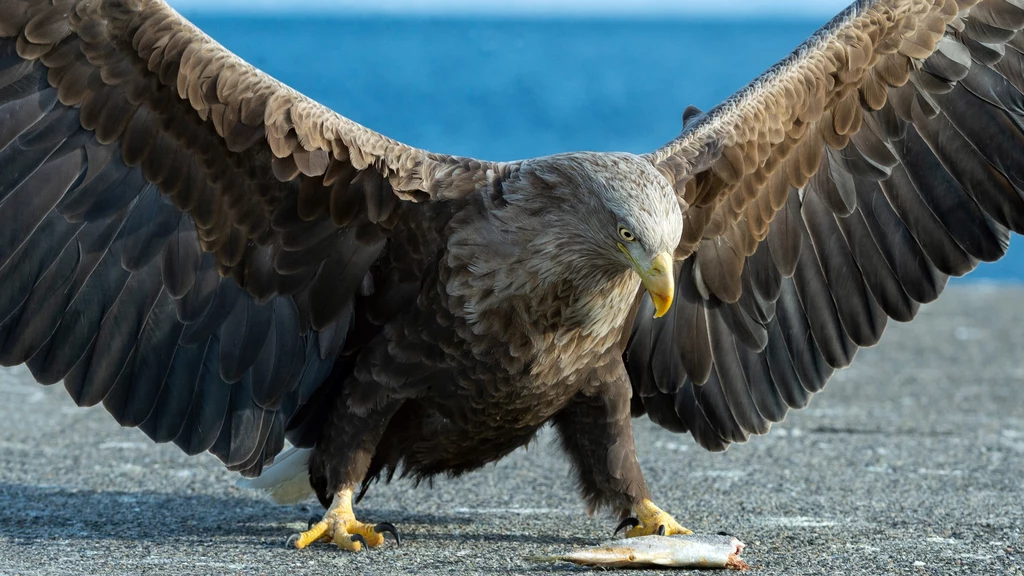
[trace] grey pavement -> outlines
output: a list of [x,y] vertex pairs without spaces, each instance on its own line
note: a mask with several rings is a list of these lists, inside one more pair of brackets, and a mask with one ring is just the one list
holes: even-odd
[[[910,325],[892,325],[878,348],[862,351],[851,369],[839,373],[808,409],[794,413],[768,435],[716,455],[702,451],[689,436],[673,435],[642,419],[636,422],[640,458],[656,501],[696,532],[728,532],[745,541],[753,574],[1024,574],[1024,287],[956,287]],[[568,465],[549,434],[497,464],[456,480],[443,479],[417,488],[405,481],[373,487],[357,512],[364,520],[395,522],[405,538],[403,545],[350,555],[323,544],[301,552],[284,548],[285,539],[321,510],[314,503],[282,507],[234,486],[235,477],[209,455],[188,459],[171,445],[153,445],[139,430],[119,429],[101,408],[76,409],[60,387],[38,387],[23,369],[0,370],[0,575],[129,574],[481,574],[580,573],[584,568],[531,563],[526,556],[556,553],[601,542],[616,523],[606,516],[587,517],[571,482]]]

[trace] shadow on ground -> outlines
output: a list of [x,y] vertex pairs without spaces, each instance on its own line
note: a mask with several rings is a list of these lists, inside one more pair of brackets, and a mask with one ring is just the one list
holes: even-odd
[[[218,537],[229,531],[254,543],[278,540],[283,544],[288,534],[310,519],[321,515],[324,510],[314,503],[286,506],[247,497],[231,497],[169,494],[145,490],[132,492],[53,488],[0,482],[0,500],[6,504],[0,508],[0,535],[21,546],[52,539],[83,540],[128,539],[140,542],[174,539],[204,539]],[[592,543],[590,539],[499,532],[487,533],[463,533],[456,535],[442,533],[420,533],[416,540],[423,542],[459,541],[485,543],[586,545]],[[399,509],[369,508],[364,511],[368,517],[385,519],[401,526],[466,528],[478,522],[473,515],[410,514]]]

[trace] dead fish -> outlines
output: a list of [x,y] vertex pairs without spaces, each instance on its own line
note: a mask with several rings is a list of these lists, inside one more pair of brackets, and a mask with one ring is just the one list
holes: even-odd
[[739,557],[745,545],[735,537],[718,535],[700,535],[668,536],[652,535],[607,542],[601,545],[561,555],[537,557],[531,559],[538,561],[566,561],[586,566],[610,568],[647,568],[654,567],[746,570],[749,566]]

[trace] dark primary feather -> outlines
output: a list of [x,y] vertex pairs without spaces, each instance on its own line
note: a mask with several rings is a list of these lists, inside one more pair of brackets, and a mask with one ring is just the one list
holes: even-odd
[[[688,124],[678,139],[649,156],[689,203],[715,210],[713,216],[690,217],[690,237],[700,243],[681,246],[677,253],[697,255],[677,265],[677,299],[668,316],[656,321],[643,308],[636,316],[625,358],[641,410],[672,431],[689,430],[702,445],[714,450],[767,431],[769,423],[783,420],[787,409],[804,407],[813,393],[821,390],[834,370],[849,365],[859,347],[877,344],[888,319],[911,321],[921,304],[937,299],[949,275],[962,275],[1005,254],[1012,233],[1024,230],[1024,5],[1003,0],[881,0],[857,2],[782,63],[719,107]],[[729,152],[711,163],[729,165],[692,173],[686,171],[706,149],[719,147]],[[677,332],[669,327],[697,316],[708,319],[697,331]],[[851,55],[865,47],[876,56],[857,60]],[[690,193],[690,182],[700,182],[701,196]]]

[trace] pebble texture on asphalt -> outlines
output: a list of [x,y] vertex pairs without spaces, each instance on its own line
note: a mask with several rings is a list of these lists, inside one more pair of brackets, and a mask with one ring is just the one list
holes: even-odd
[[[808,409],[793,414],[769,434],[720,454],[705,453],[687,436],[669,434],[644,419],[635,422],[640,458],[656,501],[694,531],[734,533],[749,546],[744,554],[756,575],[849,574],[1024,574],[1024,287],[955,286],[911,325],[891,325],[879,348],[861,351],[851,369],[839,373]],[[235,477],[209,455],[188,459],[171,445],[154,445],[138,430],[119,429],[101,408],[77,409],[59,386],[45,388],[34,384],[25,369],[0,369],[0,575],[131,574],[509,574],[581,572],[576,566],[533,564],[524,557],[563,552],[607,539],[616,521],[603,515],[588,517],[575,491],[568,465],[547,430],[530,446],[497,464],[459,479],[438,479],[432,487],[403,481],[373,487],[356,512],[366,521],[392,521],[403,534],[404,544],[352,555],[322,544],[301,552],[284,548],[285,539],[321,511],[315,503],[282,507],[234,486]]]

